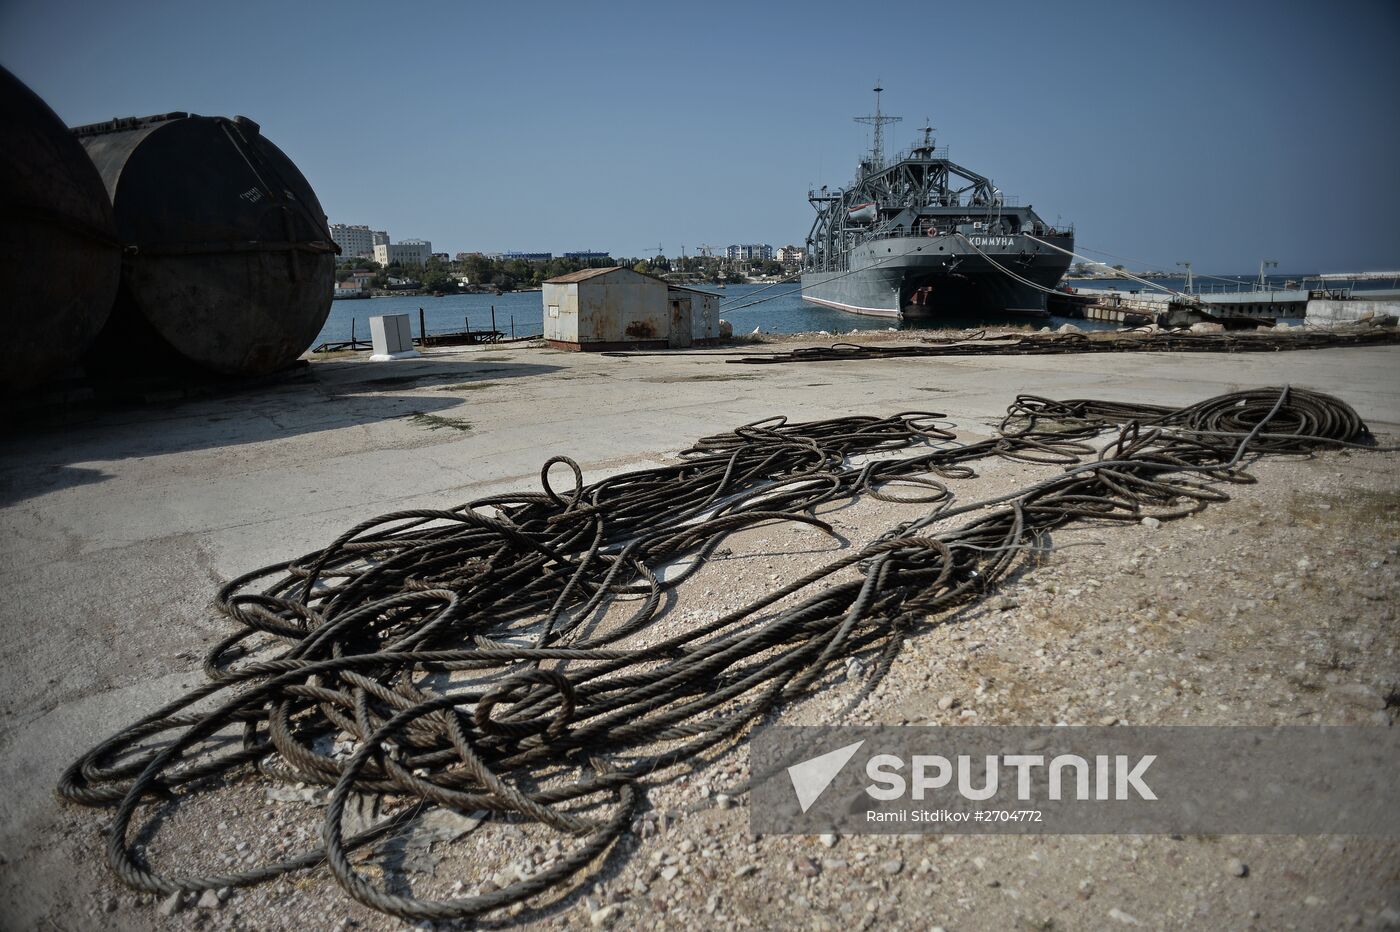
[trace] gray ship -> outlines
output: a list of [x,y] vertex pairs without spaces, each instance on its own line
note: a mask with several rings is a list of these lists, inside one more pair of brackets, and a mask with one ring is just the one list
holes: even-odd
[[947,149],[935,146],[932,127],[922,128],[922,141],[887,164],[883,154],[883,127],[901,119],[882,114],[877,86],[875,115],[855,119],[874,127],[872,151],[861,161],[855,182],[847,190],[808,192],[817,215],[808,237],[801,279],[803,301],[858,314],[894,318],[950,318],[961,322],[1002,319],[1008,316],[1047,317],[1046,297],[1059,283],[1071,260],[1073,230],[1050,227],[1031,208],[1004,197],[989,179],[949,161]]

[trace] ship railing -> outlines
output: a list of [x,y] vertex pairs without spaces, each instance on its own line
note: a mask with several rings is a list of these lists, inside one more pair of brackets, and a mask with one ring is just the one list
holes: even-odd
[[927,148],[915,145],[901,151],[896,154],[894,161],[915,160],[920,158],[941,159],[945,160],[949,158],[949,151],[948,146],[934,147],[929,155],[925,156],[921,151]]
[[[965,199],[956,203],[938,204],[931,204],[930,206],[946,209],[960,209],[974,213],[995,216],[998,211],[1010,208],[1018,208],[1025,206],[1018,195],[997,195],[997,200],[992,203],[979,202],[975,203]],[[931,192],[931,196],[936,196],[936,192]]]
[[[1283,282],[1270,281],[1261,286],[1257,280],[1243,279],[1237,282],[1193,281],[1188,291],[1193,294],[1233,294],[1301,290],[1319,290],[1307,288],[1307,279],[1303,280],[1301,288],[1295,283],[1291,289],[1287,281]],[[1349,286],[1330,289],[1343,297],[1349,296],[1351,290]]]
[[[912,234],[902,227],[883,228],[869,232],[864,238],[868,240],[903,237],[911,235],[927,235],[926,226],[919,223]],[[1074,236],[1075,228],[1072,223],[1062,225],[1045,225],[1042,231],[1035,235],[1050,236]],[[960,224],[943,223],[929,224],[944,234],[952,233]],[[989,235],[1010,235],[1004,232],[987,234]],[[859,228],[851,228],[851,232],[857,232]],[[977,231],[979,236],[987,231]]]

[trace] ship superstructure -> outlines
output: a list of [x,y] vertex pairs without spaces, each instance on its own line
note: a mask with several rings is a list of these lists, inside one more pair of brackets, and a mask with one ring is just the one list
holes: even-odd
[[1055,249],[1073,250],[1073,230],[1048,226],[1032,209],[1004,196],[988,178],[949,160],[948,149],[936,146],[931,125],[923,127],[920,143],[886,163],[883,152],[883,127],[900,119],[882,114],[877,86],[875,115],[855,118],[874,127],[874,147],[860,162],[854,183],[844,190],[808,192],[817,215],[807,239],[802,278],[802,297],[808,302],[860,314],[897,318],[945,315],[961,319],[1010,315],[1046,316],[1046,294],[1058,284],[1072,257]]

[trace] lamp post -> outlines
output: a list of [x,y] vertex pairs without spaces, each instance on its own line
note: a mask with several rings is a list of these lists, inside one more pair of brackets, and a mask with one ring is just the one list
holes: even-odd
[[1188,294],[1192,292],[1193,285],[1192,270],[1192,263],[1189,261],[1176,262],[1176,266],[1184,267],[1186,271],[1185,282],[1185,290]]
[[1277,268],[1279,263],[1275,260],[1267,259],[1261,259],[1257,286],[1260,291],[1268,290],[1265,272],[1266,268],[1272,267]]

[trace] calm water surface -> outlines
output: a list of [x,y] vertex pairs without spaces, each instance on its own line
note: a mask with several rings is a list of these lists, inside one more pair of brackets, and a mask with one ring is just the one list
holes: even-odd
[[[497,328],[509,335],[513,318],[516,334],[523,336],[541,333],[543,308],[541,292],[522,292],[499,295],[477,294],[439,297],[413,296],[334,301],[327,321],[313,345],[350,339],[353,318],[359,339],[369,339],[369,317],[386,314],[409,313],[414,335],[419,333],[418,309],[422,308],[428,333],[460,330],[469,324],[471,329],[489,329],[493,306]],[[791,333],[825,331],[833,334],[860,331],[896,329],[897,323],[888,319],[867,317],[802,303],[795,282],[776,286],[732,285],[713,291],[722,296],[720,316],[733,324],[736,335],[759,330],[772,333]],[[950,318],[937,324],[933,322],[903,323],[903,329],[935,329],[939,326],[962,328],[976,322]],[[1096,322],[1074,320],[1075,324],[1090,330],[1099,326]],[[1068,319],[1051,318],[1050,325],[1057,326]],[[1026,318],[1007,319],[1011,322],[1026,323]]]
[[[541,333],[543,309],[540,291],[490,295],[412,296],[334,301],[327,322],[313,345],[350,339],[353,319],[358,338],[369,339],[369,316],[408,312],[415,336],[419,329],[418,310],[422,308],[428,333],[490,328],[493,307],[497,329],[510,335],[512,321],[519,337]],[[802,303],[796,281],[779,285],[736,285],[709,289],[722,296],[720,316],[733,324],[736,334],[752,333],[755,329],[772,333],[826,332],[834,334],[868,330],[960,328],[987,322],[950,318],[897,325],[888,319],[867,317]],[[1157,290],[1128,280],[1069,280],[1066,284],[1079,289]],[[1252,276],[1237,276],[1240,285],[1197,278],[1199,291],[1248,289]],[[1084,329],[1114,329],[1113,324],[1055,317],[1047,321],[1052,328],[1069,321]],[[1357,290],[1396,287],[1400,282],[1356,282]],[[1184,288],[1183,278],[1158,279],[1158,283],[1176,291]],[[1269,276],[1270,286],[1282,288],[1286,280],[1297,280],[1299,276]],[[1010,323],[1028,323],[1027,318],[1006,318]]]

